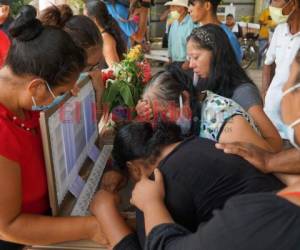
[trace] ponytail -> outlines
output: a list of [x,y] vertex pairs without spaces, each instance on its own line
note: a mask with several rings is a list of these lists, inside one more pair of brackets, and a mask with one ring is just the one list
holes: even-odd
[[127,45],[123,38],[121,29],[120,28],[118,24],[115,20],[109,13],[107,9],[105,4],[101,1],[97,0],[86,1],[86,6],[87,14],[89,17],[94,18],[99,26],[103,28],[105,32],[106,32],[112,36],[116,42],[116,49],[120,60],[124,59],[124,54],[126,53],[127,49]]

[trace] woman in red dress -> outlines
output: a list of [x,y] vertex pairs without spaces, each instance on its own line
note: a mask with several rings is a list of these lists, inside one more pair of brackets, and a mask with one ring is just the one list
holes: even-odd
[[22,247],[7,242],[23,244],[45,244],[84,239],[96,240],[101,243],[105,242],[96,219],[92,216],[84,217],[53,217],[47,216],[50,209],[49,205],[46,174],[43,156],[43,151],[38,120],[40,110],[48,109],[56,98],[71,90],[76,82],[80,73],[84,67],[85,59],[85,52],[74,44],[70,36],[63,30],[47,26],[43,26],[40,21],[36,19],[36,10],[31,6],[24,6],[10,28],[10,34],[12,38],[12,44],[3,67],[0,71],[0,163],[0,232],[1,238],[0,249],[18,249]]

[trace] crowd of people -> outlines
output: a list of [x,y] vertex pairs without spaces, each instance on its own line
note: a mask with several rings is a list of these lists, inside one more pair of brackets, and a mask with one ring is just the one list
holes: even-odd
[[[271,39],[262,29],[259,36],[262,47],[270,38],[270,45],[264,63],[262,92],[258,88],[240,65],[243,55],[238,42],[239,27],[234,23],[233,15],[227,15],[226,25],[218,20],[217,11],[220,0],[173,0],[166,3],[167,34],[170,62],[164,70],[155,74],[145,88],[136,107],[137,119],[122,126],[116,131],[112,154],[113,166],[103,177],[102,189],[96,194],[90,207],[92,215],[80,217],[52,217],[49,202],[47,181],[39,123],[39,112],[50,108],[61,100],[67,92],[76,93],[78,79],[83,75],[89,74],[95,90],[98,118],[101,117],[103,85],[101,70],[111,67],[124,59],[124,55],[132,45],[145,42],[147,22],[151,0],[142,0],[130,4],[119,1],[86,0],[83,15],[75,15],[69,5],[50,6],[39,13],[32,5],[24,5],[14,20],[10,14],[10,0],[0,0],[0,139],[0,190],[0,250],[21,249],[26,245],[43,245],[76,240],[91,240],[116,250],[161,249],[250,250],[255,249],[298,250],[300,245],[300,120],[299,116],[300,60],[300,0],[272,0],[269,8],[260,19],[261,25],[275,28]],[[119,209],[119,189],[129,179],[135,184],[130,201],[136,208],[136,230],[127,225]]]

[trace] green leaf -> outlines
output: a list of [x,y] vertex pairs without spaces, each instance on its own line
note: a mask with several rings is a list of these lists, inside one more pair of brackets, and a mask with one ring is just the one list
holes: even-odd
[[29,0],[14,0],[10,2],[12,3],[11,6],[11,12],[13,16],[16,16],[19,12],[23,5],[28,4],[32,1]]
[[123,84],[120,90],[120,93],[123,99],[125,104],[129,107],[134,107],[135,105],[134,101],[133,100],[132,94],[130,90],[129,86],[124,84],[124,86]]
[[113,82],[115,83],[111,83],[109,87],[105,90],[104,97],[104,102],[108,103],[112,103],[120,91],[120,84],[117,82]]

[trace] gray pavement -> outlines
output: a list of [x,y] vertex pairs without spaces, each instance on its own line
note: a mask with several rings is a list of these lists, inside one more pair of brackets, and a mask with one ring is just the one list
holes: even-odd
[[247,72],[251,79],[252,79],[259,89],[261,89],[262,81],[262,71],[260,68],[259,70],[255,69],[251,69],[247,70]]

